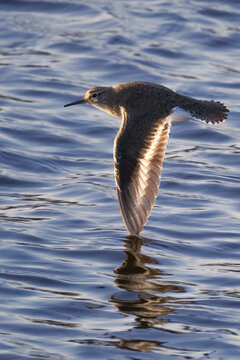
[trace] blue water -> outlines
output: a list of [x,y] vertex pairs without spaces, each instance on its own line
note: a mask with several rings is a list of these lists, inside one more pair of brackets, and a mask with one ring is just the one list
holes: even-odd
[[[0,5],[0,223],[0,360],[50,359],[55,360],[96,359],[111,360],[240,359],[240,275],[240,140],[240,110],[239,103],[240,81],[240,4],[239,0],[217,1],[204,0],[144,1],[131,0],[67,1],[1,0]],[[176,124],[172,128],[163,169],[161,187],[156,204],[141,237],[128,237],[119,210],[115,187],[112,154],[113,142],[121,121],[86,105],[64,109],[63,105],[78,98],[93,86],[112,85],[131,80],[153,81],[195,98],[221,100],[231,109],[227,122],[217,126],[210,126],[194,121]]]

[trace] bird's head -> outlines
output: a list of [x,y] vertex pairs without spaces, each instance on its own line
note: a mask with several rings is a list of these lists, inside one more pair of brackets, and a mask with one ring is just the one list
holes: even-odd
[[111,87],[96,87],[87,91],[84,97],[85,98],[80,99],[76,101],[65,105],[64,107],[80,104],[85,104],[93,106],[114,116],[119,117],[121,116],[119,108],[116,102],[115,92],[113,88]]

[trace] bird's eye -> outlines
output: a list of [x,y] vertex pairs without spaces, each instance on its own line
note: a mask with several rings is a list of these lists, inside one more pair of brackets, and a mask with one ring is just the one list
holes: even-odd
[[95,97],[93,98],[97,97],[97,95],[95,92],[93,95],[92,93],[92,97]]

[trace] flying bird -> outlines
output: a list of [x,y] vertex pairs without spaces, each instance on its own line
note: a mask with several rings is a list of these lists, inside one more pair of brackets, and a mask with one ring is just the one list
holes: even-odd
[[208,123],[215,124],[226,120],[228,110],[225,105],[217,101],[199,100],[180,94],[164,86],[147,82],[134,81],[108,87],[96,87],[87,91],[84,98],[65,105],[65,107],[80,104],[85,104],[93,106],[122,120],[120,128],[114,142],[114,160],[115,176],[118,198],[121,212],[126,228],[131,235],[138,235],[143,229],[151,212],[157,196],[160,183],[163,162],[170,130],[172,123],[195,118]]

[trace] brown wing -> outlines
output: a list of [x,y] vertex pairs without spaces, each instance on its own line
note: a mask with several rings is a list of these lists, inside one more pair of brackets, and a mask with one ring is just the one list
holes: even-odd
[[123,121],[122,126],[115,140],[114,162],[115,166],[115,173],[118,197],[121,213],[127,229],[131,235],[138,235],[143,229],[151,212],[157,196],[159,187],[163,162],[171,124],[168,120],[152,121],[152,126],[149,122],[145,128],[142,121],[135,121],[133,126],[127,124],[126,114],[124,114],[125,118]]

